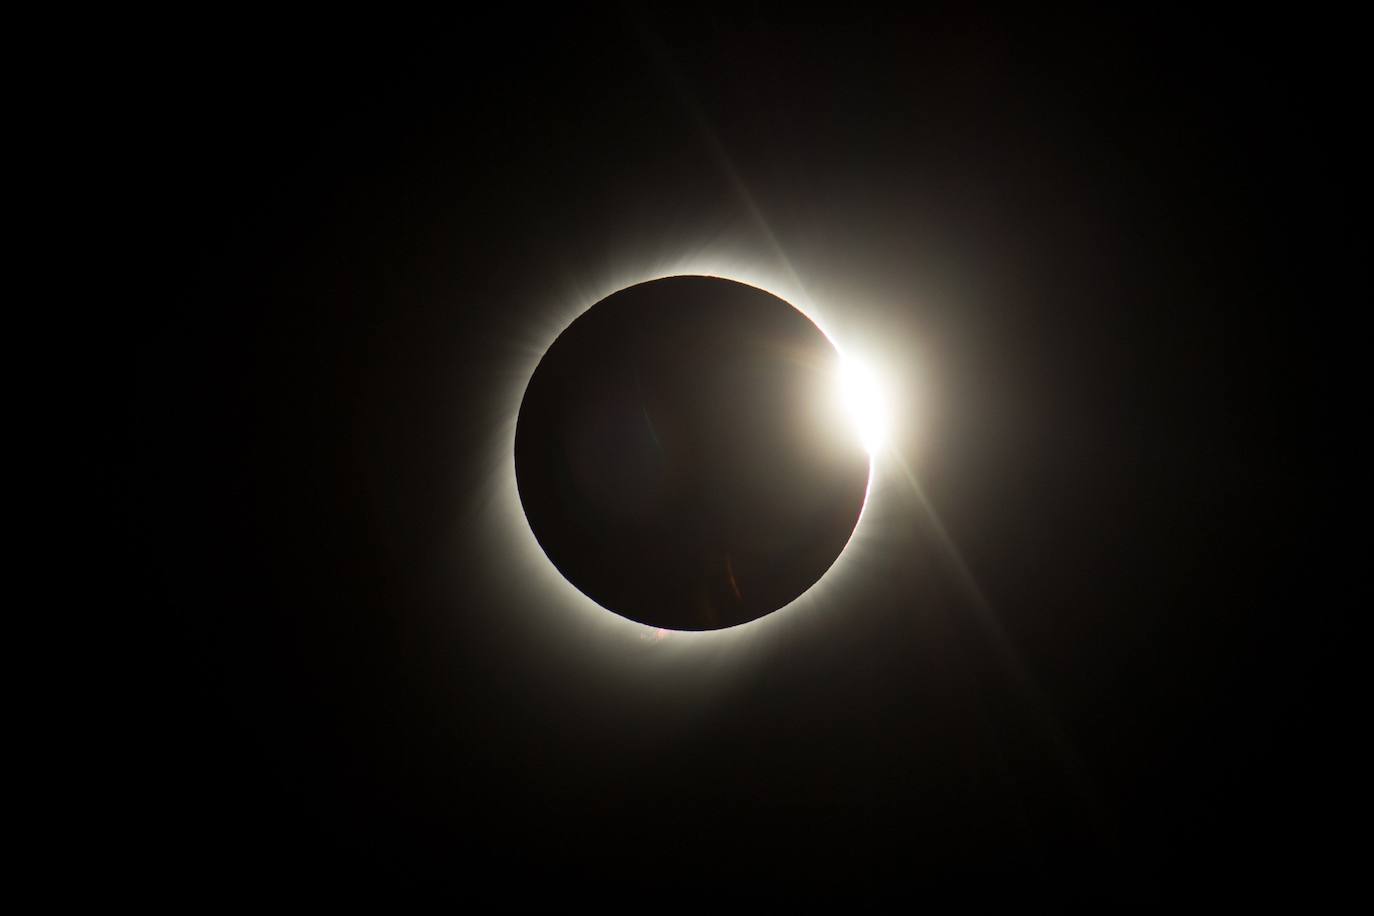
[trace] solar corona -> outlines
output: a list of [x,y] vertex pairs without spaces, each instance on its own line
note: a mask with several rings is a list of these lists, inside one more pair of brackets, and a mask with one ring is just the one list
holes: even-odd
[[811,319],[782,298],[748,284],[713,276],[670,276],[635,284],[604,297],[570,323],[542,355],[523,393],[515,432],[514,467],[521,509],[543,553],[568,583],[605,610],[641,624],[670,631],[710,631],[739,626],[785,608],[824,577],[853,537],[868,495],[874,450],[881,444],[884,408],[871,375],[841,352]]

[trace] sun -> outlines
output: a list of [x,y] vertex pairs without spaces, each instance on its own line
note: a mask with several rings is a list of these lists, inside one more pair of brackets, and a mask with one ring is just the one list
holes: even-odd
[[[639,270],[621,269],[575,288],[570,295],[554,296],[522,332],[518,354],[503,377],[507,407],[489,442],[493,475],[487,494],[493,553],[502,557],[501,563],[503,587],[512,588],[540,611],[531,618],[538,633],[558,632],[568,639],[590,640],[606,652],[631,652],[630,647],[661,647],[684,660],[705,658],[716,651],[741,652],[796,626],[809,626],[868,575],[875,557],[869,550],[889,522],[888,511],[875,511],[874,501],[884,504],[894,483],[888,472],[895,424],[888,374],[855,342],[842,343],[831,320],[841,315],[834,307],[814,300],[790,271],[766,271],[754,262],[701,254],[660,260]],[[815,324],[835,348],[837,358],[831,377],[818,392],[831,435],[865,449],[870,463],[868,487],[858,520],[845,547],[821,579],[786,607],[764,617],[723,630],[662,632],[607,611],[573,587],[549,561],[526,521],[515,481],[513,451],[516,416],[528,381],[550,344],[577,316],[617,290],[663,277],[688,275],[714,277],[753,286],[786,301]]]
[[847,355],[841,355],[834,392],[838,405],[850,428],[850,432],[858,438],[871,457],[881,449],[886,440],[890,422],[890,406],[884,388],[870,366],[865,362]]

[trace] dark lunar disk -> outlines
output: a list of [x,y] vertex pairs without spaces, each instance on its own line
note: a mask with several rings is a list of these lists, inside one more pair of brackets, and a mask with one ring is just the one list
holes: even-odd
[[691,276],[654,280],[613,293],[579,317],[555,341],[534,371],[522,402],[514,444],[520,498],[533,533],[552,562],[571,583],[603,607],[644,624],[678,630],[720,629],[754,620],[786,605],[815,583],[837,558],[856,525],[867,489],[869,458],[841,415],[835,394],[839,355],[814,323],[786,302],[757,288],[724,279]]

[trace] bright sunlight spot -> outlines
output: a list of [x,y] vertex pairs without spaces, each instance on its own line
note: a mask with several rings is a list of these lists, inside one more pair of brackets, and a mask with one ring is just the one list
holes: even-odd
[[861,363],[842,356],[839,374],[839,395],[843,411],[870,456],[880,448],[886,436],[889,418],[889,405],[880,384],[870,369]]

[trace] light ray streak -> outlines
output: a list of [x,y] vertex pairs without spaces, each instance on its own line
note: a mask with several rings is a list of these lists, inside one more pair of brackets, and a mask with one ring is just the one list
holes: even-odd
[[783,268],[790,282],[801,294],[805,312],[814,314],[814,306],[803,282],[739,170],[685,79],[661,40],[649,30],[641,27],[641,33],[646,47],[704,141],[709,155],[724,175],[776,259]]
[[1096,814],[1098,807],[1097,795],[1082,760],[1053,712],[1053,708],[1006,631],[989,600],[909,464],[896,450],[891,449],[892,462],[901,472],[933,533],[947,567],[952,573],[978,625],[991,645],[1004,669],[1033,712],[1036,724],[1049,742],[1065,775]]

